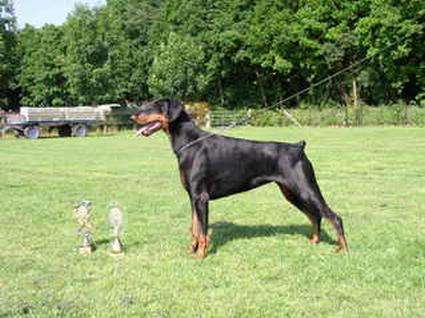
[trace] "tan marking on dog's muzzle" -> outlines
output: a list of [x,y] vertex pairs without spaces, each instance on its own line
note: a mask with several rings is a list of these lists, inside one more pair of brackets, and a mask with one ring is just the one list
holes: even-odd
[[158,114],[143,115],[139,115],[137,116],[133,115],[132,118],[137,124],[144,125],[155,121],[159,121],[161,125],[161,127],[168,135],[169,133],[169,123],[167,117],[160,113],[156,113]]

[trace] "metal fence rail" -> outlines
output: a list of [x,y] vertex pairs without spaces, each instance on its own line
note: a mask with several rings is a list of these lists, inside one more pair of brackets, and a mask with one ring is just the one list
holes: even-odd
[[242,121],[247,118],[248,115],[249,117],[249,111],[245,109],[243,110],[214,110],[209,112],[209,125],[212,127],[223,127],[232,125],[236,123],[236,124]]

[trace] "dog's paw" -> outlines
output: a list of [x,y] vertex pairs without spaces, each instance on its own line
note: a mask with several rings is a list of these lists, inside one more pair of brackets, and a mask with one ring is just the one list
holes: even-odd
[[310,244],[315,245],[319,243],[320,242],[320,238],[316,235],[314,235],[308,240]]
[[199,259],[205,259],[207,257],[207,253],[206,253],[205,249],[203,249],[199,248],[196,253],[196,257]]
[[188,250],[186,250],[188,254],[195,254],[197,251],[197,246],[195,245],[191,245],[191,246],[186,249]]
[[348,253],[348,248],[344,246],[339,246],[335,251],[335,253]]

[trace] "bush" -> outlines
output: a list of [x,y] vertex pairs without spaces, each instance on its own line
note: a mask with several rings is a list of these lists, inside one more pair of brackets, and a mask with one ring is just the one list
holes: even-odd
[[[301,108],[289,109],[288,112],[303,126],[371,126],[392,125],[401,126],[406,125],[423,127],[425,124],[425,108],[408,105],[400,102],[393,105],[371,107],[373,106],[360,105],[356,107],[330,107],[320,109],[316,107]],[[286,117],[282,109],[266,110],[256,109],[251,111],[251,118],[249,123],[254,126],[288,126],[295,125],[293,121]],[[248,110],[238,110],[236,115],[240,118],[243,117],[243,113],[248,114]],[[218,121],[219,113],[213,116],[216,122]],[[215,126],[214,121],[211,126]]]

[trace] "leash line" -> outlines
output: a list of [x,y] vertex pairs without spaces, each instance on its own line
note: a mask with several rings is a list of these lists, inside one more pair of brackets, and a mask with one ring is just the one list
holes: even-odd
[[[341,69],[333,74],[332,74],[305,88],[291,95],[290,96],[267,107],[263,107],[262,110],[266,110],[282,106],[287,102],[310,91],[315,88],[325,83],[342,74],[347,72],[360,66],[364,63],[372,59],[380,53],[385,51],[411,36],[411,33],[391,43],[385,47],[377,51],[370,55],[365,57],[346,67]],[[251,118],[250,113],[240,120],[236,121],[229,125],[218,130],[218,133],[222,133],[233,128],[242,124],[249,121]],[[177,150],[176,153],[178,154],[182,151],[203,140],[207,139],[213,136],[217,135],[217,133],[210,133],[205,135],[186,144]],[[300,123],[287,111],[284,109],[285,116],[286,116],[299,127],[302,127]]]
[[[310,91],[315,88],[327,82],[340,75],[358,67],[367,61],[373,59],[377,55],[385,51],[411,36],[412,35],[407,35],[391,43],[385,47],[375,52],[369,56],[367,56],[346,67],[341,69],[333,74],[326,77],[313,84],[308,87],[301,90],[293,94],[288,97],[269,106],[261,108],[262,110],[266,110],[278,107],[283,105],[287,102]],[[246,119],[244,119],[239,122],[236,122],[230,125],[219,130],[221,133],[225,131],[243,123]],[[296,121],[290,113],[286,111],[287,117],[292,121],[298,126],[301,127],[298,121]]]

